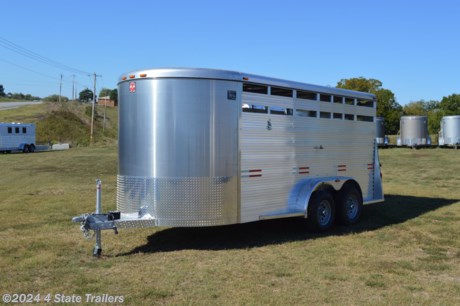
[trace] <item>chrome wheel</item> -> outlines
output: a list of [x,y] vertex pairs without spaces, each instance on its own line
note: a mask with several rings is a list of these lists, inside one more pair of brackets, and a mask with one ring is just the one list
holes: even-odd
[[319,206],[318,209],[318,222],[320,226],[325,226],[329,223],[330,223],[332,216],[332,207],[330,202],[326,200],[322,200],[324,201],[321,201]]
[[356,223],[359,219],[362,211],[362,199],[361,194],[359,189],[353,185],[344,186],[336,196],[337,212],[337,219],[341,224],[348,225]]
[[359,202],[357,198],[353,195],[352,195],[346,199],[345,211],[348,218],[351,219],[355,219],[358,213],[359,209]]
[[335,208],[334,199],[332,195],[329,191],[326,190],[314,191],[309,202],[308,209],[307,224],[310,229],[316,231],[325,231],[329,229],[332,225],[335,218]]

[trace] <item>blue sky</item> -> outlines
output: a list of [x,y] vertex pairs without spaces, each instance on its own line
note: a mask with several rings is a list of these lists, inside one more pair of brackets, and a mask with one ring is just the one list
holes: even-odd
[[[335,86],[340,79],[360,76],[377,79],[383,82],[383,87],[392,90],[400,104],[421,100],[440,100],[444,96],[460,92],[460,2],[452,0],[424,1],[407,0],[369,1],[359,0],[339,1],[334,0],[312,1],[239,1],[182,1],[174,0],[162,1],[132,0],[128,1],[84,0],[75,1],[41,0],[17,0],[2,2],[0,25],[0,37],[49,59],[84,72],[103,75],[98,81],[98,92],[102,87],[115,88],[120,75],[131,70],[160,67],[198,67],[227,69],[315,84]],[[84,74],[42,63],[16,53],[0,44],[0,84],[4,85],[6,92],[22,92],[42,97],[59,93],[59,77],[63,74],[63,95],[72,97],[72,74],[76,74],[77,91],[92,87],[91,78]]]

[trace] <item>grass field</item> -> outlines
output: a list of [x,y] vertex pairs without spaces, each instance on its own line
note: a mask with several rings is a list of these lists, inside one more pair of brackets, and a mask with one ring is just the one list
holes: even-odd
[[0,226],[0,294],[15,293],[83,295],[87,293],[124,296],[125,304],[132,305],[173,304],[240,305],[283,304],[311,305],[322,304],[351,305],[460,305],[460,299],[460,151],[436,149],[389,149],[380,151],[386,199],[385,203],[366,206],[360,224],[348,227],[336,227],[326,234],[314,234],[306,230],[302,219],[289,219],[230,226],[186,229],[174,228],[122,230],[117,237],[110,231],[103,232],[103,257],[97,260],[90,255],[95,240],[84,241],[77,225],[70,222],[71,217],[94,210],[95,178],[103,179],[103,210],[115,209],[117,158],[116,145],[40,153],[0,155],[0,211],[2,216]]

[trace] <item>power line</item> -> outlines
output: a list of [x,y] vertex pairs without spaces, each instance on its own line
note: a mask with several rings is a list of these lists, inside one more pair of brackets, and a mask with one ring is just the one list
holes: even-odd
[[[20,68],[44,77],[51,79],[55,81],[59,81],[59,78],[48,75],[37,71],[23,66],[12,62],[4,59],[0,58],[0,61],[2,61],[9,64]],[[88,87],[88,85],[86,85],[82,84],[77,81],[74,83],[83,87]],[[70,85],[70,81],[68,81],[64,79],[63,82],[65,83],[69,83]],[[91,82],[91,79],[88,81]]]
[[44,77],[52,79],[56,81],[60,80],[59,79],[55,77],[50,76],[37,71],[31,69],[14,63],[4,59],[0,58],[0,61],[6,62],[7,63],[18,67],[29,71],[35,73]]
[[10,41],[4,38],[0,37],[0,46],[1,46],[9,50],[29,58],[51,66],[69,71],[73,73],[76,73],[85,75],[89,75],[90,73],[69,66],[56,61],[52,60],[32,51]]

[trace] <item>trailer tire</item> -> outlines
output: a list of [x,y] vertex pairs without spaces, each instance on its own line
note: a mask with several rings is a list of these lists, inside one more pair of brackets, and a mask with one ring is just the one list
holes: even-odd
[[339,191],[336,198],[337,218],[338,222],[344,225],[349,225],[357,223],[361,215],[363,204],[362,197],[360,191],[352,184],[344,186],[342,190]]
[[334,199],[330,192],[326,190],[320,190],[314,192],[311,197],[309,201],[308,210],[307,225],[310,230],[321,232],[329,229],[332,227],[335,215],[335,208]]
[[36,152],[35,151],[35,145],[34,144],[30,144],[29,148],[29,152],[32,153]]
[[29,146],[28,145],[24,145],[23,149],[23,153],[29,153]]

